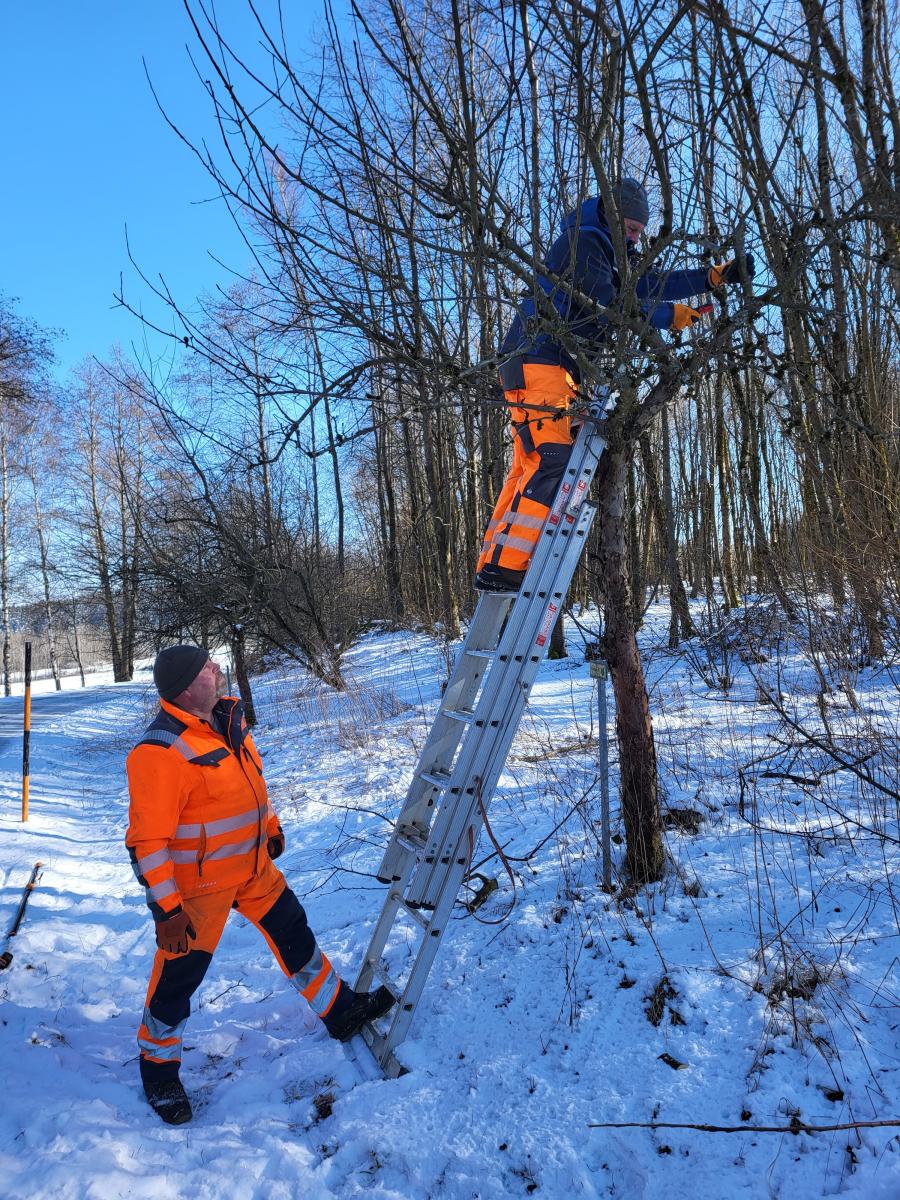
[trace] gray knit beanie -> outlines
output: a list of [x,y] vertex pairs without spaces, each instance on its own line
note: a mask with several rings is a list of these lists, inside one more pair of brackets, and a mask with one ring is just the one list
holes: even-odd
[[642,185],[633,178],[624,177],[618,185],[614,185],[612,190],[617,202],[622,217],[638,221],[645,225],[649,220],[649,205],[646,191]]
[[195,680],[209,658],[207,649],[191,644],[181,644],[164,648],[157,656],[153,668],[154,681],[161,698],[170,701],[179,695]]

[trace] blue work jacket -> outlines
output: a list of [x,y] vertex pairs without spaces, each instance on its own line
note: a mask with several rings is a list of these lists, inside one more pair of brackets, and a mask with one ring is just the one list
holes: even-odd
[[[621,281],[612,240],[600,199],[594,196],[566,216],[558,235],[545,259],[545,269],[564,280],[572,288],[604,307],[611,303],[618,292]],[[524,362],[546,363],[564,366],[578,383],[578,366],[551,331],[542,330],[533,294],[523,298],[500,348],[505,361],[501,371],[505,386],[514,382]],[[642,275],[635,288],[638,301],[649,322],[659,330],[669,329],[673,315],[673,301],[700,294],[709,290],[707,267],[662,273],[651,270]],[[547,295],[572,336],[585,343],[588,351],[597,349],[606,336],[608,319],[570,297],[567,288],[555,284],[544,275],[538,275],[537,282]],[[629,258],[638,258],[638,250],[629,249]]]

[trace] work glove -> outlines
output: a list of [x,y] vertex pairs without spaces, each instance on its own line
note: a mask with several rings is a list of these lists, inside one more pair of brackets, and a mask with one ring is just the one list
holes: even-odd
[[179,955],[185,954],[190,950],[189,939],[196,939],[196,933],[186,912],[182,911],[175,915],[156,923],[156,939],[158,947],[167,953]]
[[268,837],[267,848],[270,859],[277,859],[283,852],[285,848],[285,837],[283,832],[279,830],[277,834],[272,835]]
[[669,330],[680,332],[692,328],[694,323],[703,319],[703,312],[688,305],[675,302],[672,306],[673,314]]
[[[715,265],[708,270],[708,281],[711,288],[716,289],[739,282],[741,277],[739,259],[732,259],[724,263]],[[752,254],[748,253],[744,257],[743,262],[747,277],[752,279],[755,273],[755,262]]]

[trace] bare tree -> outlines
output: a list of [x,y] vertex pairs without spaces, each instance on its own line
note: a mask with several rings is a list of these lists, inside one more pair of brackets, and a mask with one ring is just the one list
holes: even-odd
[[3,642],[2,661],[4,694],[11,694],[10,608],[12,581],[10,572],[13,531],[13,507],[15,482],[21,477],[21,464],[17,450],[19,440],[32,421],[39,392],[45,387],[43,370],[51,357],[51,333],[19,315],[10,301],[0,296],[0,630]]
[[[496,347],[522,293],[534,297],[537,323],[564,340],[589,395],[613,379],[619,394],[597,492],[600,514],[576,589],[601,598],[616,700],[629,875],[638,883],[657,877],[663,862],[652,726],[636,636],[648,591],[668,590],[673,646],[697,629],[686,592],[706,597],[709,620],[754,589],[772,594],[789,619],[798,616],[797,592],[811,575],[859,616],[870,656],[884,653],[885,606],[897,574],[897,111],[890,54],[891,13],[874,2],[854,11],[803,0],[773,14],[748,5],[737,15],[715,0],[657,8],[512,0],[489,6],[450,0],[424,9],[390,0],[355,5],[349,29],[327,24],[317,64],[296,58],[279,27],[258,20],[266,71],[241,53],[209,9],[187,2],[222,145],[197,151],[245,229],[255,260],[253,290],[196,321],[161,288],[186,346],[227,384],[255,438],[230,440],[222,459],[270,495],[264,473],[299,448],[311,464],[328,461],[333,487],[326,501],[316,467],[310,495],[317,579],[332,551],[321,519],[330,502],[338,513],[337,575],[346,581],[353,555],[344,548],[351,521],[382,612],[438,622],[452,634],[472,603],[470,577],[484,522],[503,477],[505,449]],[[602,196],[623,265],[612,185],[624,170],[647,179],[663,217],[657,235],[622,277],[617,304],[602,314],[611,331],[599,354],[561,328],[545,288],[572,289],[566,278],[539,279],[543,252],[562,214],[590,194]],[[714,323],[701,338],[673,344],[649,328],[635,299],[639,275],[693,258],[711,264],[754,252],[761,269],[717,297]],[[328,590],[308,585],[304,621],[326,642]],[[176,396],[159,403],[180,428],[221,445],[222,431],[179,414]],[[207,518],[216,489],[203,484],[192,501],[222,546],[235,536]],[[253,627],[271,602],[259,600],[229,619]],[[297,511],[281,509],[285,538],[296,534]],[[196,477],[209,465],[195,445],[187,458]],[[283,621],[285,642],[297,637],[296,622]]]

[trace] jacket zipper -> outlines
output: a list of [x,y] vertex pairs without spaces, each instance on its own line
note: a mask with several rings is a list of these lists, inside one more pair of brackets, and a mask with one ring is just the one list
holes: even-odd
[[254,797],[257,808],[257,829],[256,854],[258,859],[261,844],[263,827],[261,817],[263,811],[259,801],[259,797],[251,778],[245,768],[241,753],[244,749],[243,744],[237,747],[232,745],[230,736],[231,726],[230,716],[227,725],[226,743],[236,758]]
[[205,856],[207,843],[207,838],[205,824],[201,824],[200,835],[200,843],[198,849],[198,877],[202,877],[203,860]]
[[256,847],[257,861],[261,844],[262,832],[262,823],[261,818],[262,810],[259,799],[252,781],[244,766],[239,753],[236,756],[242,771],[254,797],[257,807],[257,838]]
[[[235,756],[253,795],[257,808],[257,833],[256,848],[257,862],[261,845],[262,833],[263,828],[261,818],[262,810],[258,795],[251,779],[244,766],[241,755],[242,745],[236,748],[232,743],[231,736],[231,720],[236,702],[229,713],[224,740],[231,753]],[[205,842],[205,828],[203,832]]]

